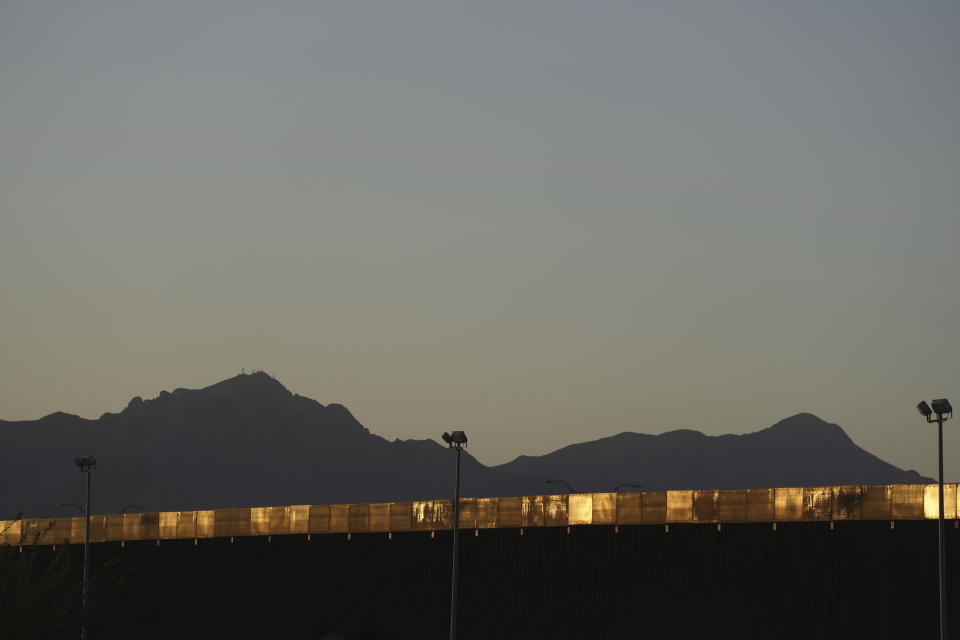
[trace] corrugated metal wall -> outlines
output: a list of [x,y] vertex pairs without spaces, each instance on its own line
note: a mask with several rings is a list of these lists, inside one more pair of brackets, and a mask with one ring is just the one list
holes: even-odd
[[[638,525],[558,527],[466,530],[462,534],[461,620],[463,640],[498,638],[650,638],[659,640],[696,638],[763,639],[934,639],[937,626],[936,521],[848,521],[778,523],[706,524]],[[125,604],[124,616],[168,613],[173,638],[316,638],[337,629],[346,637],[439,639],[447,636],[451,532],[402,532],[280,536],[183,540],[102,543],[93,548],[98,564],[115,555],[131,570],[129,593],[147,596]],[[960,531],[948,522],[952,604],[960,598]]]

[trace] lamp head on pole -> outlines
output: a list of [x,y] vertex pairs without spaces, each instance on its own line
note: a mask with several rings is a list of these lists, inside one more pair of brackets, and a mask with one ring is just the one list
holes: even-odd
[[86,457],[81,458],[79,457],[75,458],[74,463],[82,472],[87,473],[91,471],[96,468],[96,458],[91,454]]
[[939,418],[949,414],[949,417],[952,417],[952,407],[948,399],[944,398],[939,399],[935,399],[931,401],[932,409],[933,411]]
[[466,434],[462,431],[454,431],[450,432],[445,432],[442,434],[442,438],[449,447],[459,449],[466,445],[468,440]]
[[946,420],[952,418],[953,409],[948,399],[945,398],[933,399],[929,405],[924,400],[917,405],[917,410],[926,420],[929,423]]

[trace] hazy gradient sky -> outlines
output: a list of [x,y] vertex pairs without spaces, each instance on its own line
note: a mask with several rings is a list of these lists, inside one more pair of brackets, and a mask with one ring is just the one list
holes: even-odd
[[[912,408],[920,400],[947,394],[960,406],[960,5],[954,1],[870,1],[418,2],[0,1],[0,418],[31,419],[59,409],[93,418],[164,389],[205,386],[246,369],[265,369],[298,394],[347,405],[370,430],[390,438],[433,438],[454,425],[469,432],[472,453],[489,464],[627,430],[656,433],[685,426],[712,434],[750,432],[804,410],[842,425],[861,446],[900,466],[935,474],[936,438]],[[948,476],[960,477],[960,426],[948,422]]]

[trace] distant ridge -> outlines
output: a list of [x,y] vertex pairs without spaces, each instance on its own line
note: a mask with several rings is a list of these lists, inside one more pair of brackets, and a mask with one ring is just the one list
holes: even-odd
[[[80,501],[82,484],[72,458],[93,451],[99,460],[94,493],[95,512],[119,511],[125,505],[140,505],[149,510],[174,510],[262,505],[392,501],[445,497],[450,485],[451,459],[448,450],[433,440],[389,441],[368,431],[342,404],[325,405],[292,393],[270,375],[260,372],[236,376],[199,390],[176,389],[146,400],[135,396],[120,413],[106,413],[94,421],[58,411],[35,421],[0,422],[6,462],[0,466],[0,520],[23,512],[28,518],[70,514],[56,504]],[[743,435],[707,436],[697,431],[679,430],[655,436],[628,432],[563,448],[541,457],[521,456],[506,464],[487,468],[466,452],[463,463],[464,496],[517,495],[558,491],[544,485],[545,478],[562,477],[581,491],[611,491],[618,483],[640,483],[647,489],[772,487],[832,484],[885,484],[930,482],[913,471],[902,471],[858,447],[841,429],[810,414],[798,414],[760,431]]]
[[708,436],[695,430],[677,430],[655,435],[627,432],[594,441],[572,445],[540,457],[522,456],[508,463],[492,468],[535,482],[537,478],[563,478],[579,490],[613,491],[617,485],[627,482],[640,484],[647,490],[707,488],[713,489],[844,484],[924,483],[932,481],[913,471],[903,471],[857,446],[838,425],[828,423],[811,414],[805,413],[787,418],[766,429],[743,435]]

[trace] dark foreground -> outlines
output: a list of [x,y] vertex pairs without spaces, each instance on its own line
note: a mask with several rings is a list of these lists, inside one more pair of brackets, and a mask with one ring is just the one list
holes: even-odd
[[[461,625],[463,639],[512,638],[605,638],[856,639],[937,638],[936,521],[898,521],[892,530],[889,522],[853,521],[830,523],[758,524],[696,524],[629,526],[592,526],[520,529],[468,531],[462,533]],[[227,539],[155,541],[95,544],[92,548],[99,582],[94,592],[100,622],[92,624],[90,639],[124,637],[231,639],[383,638],[438,639],[447,637],[451,533],[354,534],[300,535]],[[951,604],[960,599],[960,530],[947,522]],[[33,549],[38,566],[57,556],[69,576],[78,565],[83,545],[71,545],[66,552],[48,547]],[[11,625],[8,617],[3,638],[16,628],[35,637],[77,637],[62,630],[44,630],[44,621]],[[37,615],[26,603],[11,611],[9,594],[2,594],[8,602],[3,615]],[[58,600],[58,619],[74,615],[69,597]]]

